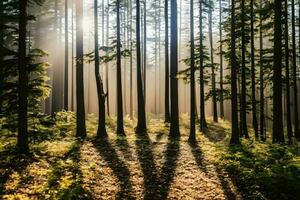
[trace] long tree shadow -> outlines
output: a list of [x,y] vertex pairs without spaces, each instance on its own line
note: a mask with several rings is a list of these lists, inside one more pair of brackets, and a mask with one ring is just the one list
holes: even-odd
[[179,153],[179,145],[180,139],[178,138],[169,137],[168,143],[167,144],[167,148],[165,152],[165,161],[162,168],[161,174],[159,175],[156,168],[154,160],[154,156],[152,150],[153,146],[150,139],[148,134],[143,134],[145,135],[140,135],[136,141],[137,150],[138,156],[143,173],[144,177],[144,199],[149,200],[157,200],[166,199],[168,195],[175,173],[176,166]]
[[127,140],[127,137],[121,136],[117,136],[116,143],[117,146],[119,150],[123,153],[125,158],[128,159],[132,159],[132,155],[131,148]]
[[171,185],[175,175],[175,171],[177,166],[177,162],[179,154],[180,144],[180,138],[176,137],[169,137],[167,148],[165,154],[165,162],[163,166],[160,178],[160,184],[162,187],[159,192],[159,199],[167,199],[170,188]]
[[116,151],[111,145],[108,140],[108,138],[102,138],[98,139],[95,139],[93,142],[94,147],[95,147],[108,164],[108,166],[112,169],[114,173],[117,177],[119,181],[121,190],[116,194],[116,199],[134,199],[132,195],[132,186],[130,178],[130,172],[124,161],[119,158]]
[[201,148],[198,144],[199,143],[193,143],[189,142],[189,145],[192,153],[197,164],[200,169],[206,173],[208,173],[208,171],[207,167],[206,167],[208,163],[206,163],[204,158],[204,154]]
[[[216,171],[218,178],[220,181],[223,191],[226,196],[226,197],[228,200],[232,200],[237,199],[237,196],[233,190],[232,192],[232,189],[230,185],[230,179],[227,179],[223,171],[217,167],[216,166]],[[192,153],[199,168],[205,172],[207,175],[209,172],[207,168],[207,164],[208,165],[210,164],[206,162],[204,158],[204,154],[200,146],[196,143],[189,143],[191,150]]]
[[144,199],[148,200],[149,199],[156,199],[156,197],[158,190],[158,180],[156,168],[153,155],[151,141],[147,133],[146,133],[142,135],[137,135],[136,145],[137,149],[138,158],[141,166],[144,177]]
[[[58,158],[54,160],[48,160],[52,167],[52,171],[48,180],[48,186],[47,189],[49,190],[44,192],[50,192],[49,196],[54,196],[59,199],[74,199],[85,200],[92,199],[91,195],[88,191],[84,189],[83,184],[83,174],[80,168],[80,152],[83,142],[81,139],[77,139],[72,145],[68,152],[62,156],[64,158]],[[72,175],[72,184],[66,188],[61,189],[59,183],[61,179],[62,179],[66,172],[71,173]]]
[[26,155],[18,153],[14,147],[12,147],[8,149],[0,152],[0,161],[1,159],[0,166],[0,197],[6,193],[5,189],[5,185],[9,179],[11,174],[15,172],[19,173],[17,174],[22,174],[25,169],[31,164],[34,162],[38,161],[34,156],[34,154],[30,153]]

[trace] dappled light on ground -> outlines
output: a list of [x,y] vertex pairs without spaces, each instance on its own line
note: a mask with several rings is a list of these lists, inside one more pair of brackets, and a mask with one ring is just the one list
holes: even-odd
[[[199,136],[200,143],[192,145],[187,142],[187,130],[182,126],[182,135],[181,139],[168,138],[168,126],[159,119],[154,119],[149,122],[149,132],[141,136],[135,136],[132,124],[127,124],[127,137],[118,137],[113,134],[114,127],[109,127],[109,139],[97,139],[94,135],[94,120],[89,120],[90,132],[89,137],[84,141],[77,140],[70,134],[63,138],[49,139],[37,145],[31,158],[19,158],[20,162],[16,162],[18,166],[10,160],[1,163],[1,194],[6,199],[37,199],[41,198],[54,199],[137,199],[227,199],[227,189],[231,189],[237,198],[239,194],[231,182],[229,188],[223,188],[224,176],[219,174],[214,164],[210,161],[209,154],[210,146],[206,150],[201,147],[205,143],[210,143],[205,137]],[[11,165],[7,170],[6,164]],[[6,152],[1,152],[2,156]]]

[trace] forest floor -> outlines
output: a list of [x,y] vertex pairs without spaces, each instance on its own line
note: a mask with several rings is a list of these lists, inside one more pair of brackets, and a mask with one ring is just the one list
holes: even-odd
[[[11,132],[3,132],[0,138],[0,198],[7,199],[147,199],[151,200],[168,199],[268,199],[297,199],[299,194],[300,178],[300,154],[297,146],[275,146],[247,141],[238,147],[228,147],[228,141],[231,125],[224,121],[217,123],[209,122],[208,130],[204,133],[197,132],[197,144],[191,144],[187,142],[189,132],[188,125],[188,116],[181,116],[181,139],[173,139],[168,137],[168,126],[160,119],[149,117],[148,134],[144,136],[136,136],[132,123],[129,119],[125,119],[125,127],[126,137],[116,137],[115,132],[115,119],[108,119],[108,129],[109,137],[105,139],[96,139],[96,119],[89,116],[88,125],[88,137],[84,140],[75,139],[72,131],[74,124],[67,114],[61,114],[60,119],[55,122],[55,126],[50,131],[52,136],[38,137],[32,137],[31,154],[26,156],[14,153],[15,137]],[[271,191],[279,189],[280,191]],[[288,191],[284,191],[286,187]]]

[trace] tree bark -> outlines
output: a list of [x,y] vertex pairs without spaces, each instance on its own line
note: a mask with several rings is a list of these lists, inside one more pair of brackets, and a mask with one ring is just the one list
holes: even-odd
[[273,79],[273,142],[276,143],[283,143],[284,141],[283,125],[282,114],[282,29],[281,25],[282,9],[282,1],[280,0],[275,0],[275,5],[274,9],[275,13],[275,19],[274,24],[275,22],[274,31],[274,65],[273,74],[274,72]]
[[191,96],[190,101],[190,131],[189,140],[190,142],[194,142],[196,141],[195,128],[195,87],[195,64],[194,45],[194,11],[193,0],[191,0],[190,3],[190,32],[191,50],[191,55],[190,53],[191,59],[191,69],[190,67],[191,72],[190,89]]
[[169,25],[168,6],[168,0],[165,0],[164,17],[165,15],[165,122],[170,122],[170,91],[169,86],[170,88],[169,70]]
[[255,43],[254,38],[255,40],[254,27],[254,16],[255,18],[254,11],[254,0],[251,0],[250,4],[251,14],[250,18],[251,28],[251,84],[252,110],[252,121],[253,127],[255,134],[256,139],[258,139],[259,135],[258,128],[257,113],[256,115],[257,110],[256,105],[257,101],[256,100],[256,83],[255,76],[256,72],[255,67]]
[[238,108],[237,99],[237,72],[236,65],[237,67],[236,58],[236,43],[235,45],[236,40],[235,29],[236,29],[235,8],[235,0],[231,0],[231,113],[231,123],[232,133],[230,143],[231,144],[233,145],[240,144],[240,140],[238,124],[238,111],[237,106]]
[[83,21],[83,3],[81,0],[77,0],[76,3],[76,90],[77,110],[76,114],[77,118],[77,124],[76,122],[77,127],[76,136],[78,137],[82,137],[82,138],[86,137],[86,133],[85,112],[84,91],[83,72],[84,74],[83,66],[84,68],[83,61],[83,29],[82,25]]
[[125,135],[124,129],[123,118],[123,106],[122,87],[122,81],[121,62],[121,47],[120,28],[120,0],[118,0],[116,1],[117,11],[117,71],[116,69],[117,73],[117,134],[120,135]]
[[200,130],[203,131],[204,131],[207,126],[205,114],[205,99],[204,80],[204,54],[203,35],[203,22],[202,11],[203,13],[202,6],[202,0],[200,0],[199,3],[199,18],[200,26],[199,24],[200,40],[200,70],[199,68],[200,72]]
[[67,112],[68,108],[68,88],[69,88],[68,84],[69,68],[68,70],[69,60],[69,51],[68,47],[69,39],[68,33],[69,35],[68,22],[68,0],[65,0],[65,64],[64,81],[64,108]]
[[245,0],[242,0],[242,30],[241,34],[242,38],[242,59],[241,78],[241,111],[240,109],[241,115],[241,125],[240,123],[241,129],[241,136],[244,136],[245,138],[249,138],[249,136],[247,126],[247,118],[246,116],[247,112],[247,108],[246,103],[247,105],[246,98],[246,45],[245,26],[245,14],[246,16],[245,7]]
[[179,121],[178,100],[178,82],[177,78],[178,68],[178,45],[177,14],[177,0],[171,0],[171,61],[170,65],[171,71],[170,70],[171,80],[171,118],[170,135],[175,137],[180,135],[179,126]]
[[285,38],[285,58],[286,78],[285,82],[286,80],[286,107],[287,117],[286,121],[287,125],[287,132],[289,143],[293,142],[292,141],[293,133],[291,119],[291,109],[290,90],[290,66],[289,60],[290,56],[289,49],[289,36],[288,17],[288,2],[289,1],[285,0],[285,34],[284,32]]
[[219,23],[220,29],[219,27],[220,44],[220,116],[223,120],[225,116],[224,113],[224,99],[223,88],[224,90],[223,83],[223,41],[222,43],[223,38],[223,34],[222,27],[223,29],[222,22],[222,0],[219,0],[219,13],[220,17],[219,19]]
[[140,27],[140,0],[136,0],[136,18],[137,16],[136,23],[136,35],[137,61],[137,89],[138,109],[138,120],[136,130],[137,133],[141,134],[146,132],[146,124],[145,107],[144,96],[143,85],[141,69],[141,49],[140,42],[141,44]]
[[28,86],[29,78],[28,71],[27,67],[28,63],[26,55],[26,37],[27,27],[26,29],[27,23],[27,11],[28,1],[24,0],[19,2],[19,42],[18,46],[19,50],[18,54],[19,58],[18,59],[19,64],[18,95],[18,129],[17,146],[19,151],[26,154],[29,150],[28,141]]
[[299,116],[298,109],[298,97],[297,78],[297,67],[296,60],[297,62],[296,49],[296,43],[295,20],[295,4],[294,0],[292,0],[292,47],[293,61],[292,65],[293,67],[293,84],[294,102],[294,129],[295,139],[300,140],[299,120],[298,114]]

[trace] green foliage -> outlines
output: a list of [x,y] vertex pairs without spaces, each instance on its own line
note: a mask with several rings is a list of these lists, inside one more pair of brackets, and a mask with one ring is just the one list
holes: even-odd
[[300,152],[298,146],[292,146],[265,144],[244,140],[241,146],[222,147],[218,149],[219,155],[218,165],[226,170],[235,180],[238,187],[240,188],[245,199],[290,199],[288,200],[297,199],[300,195],[300,184],[299,180],[300,176]]

